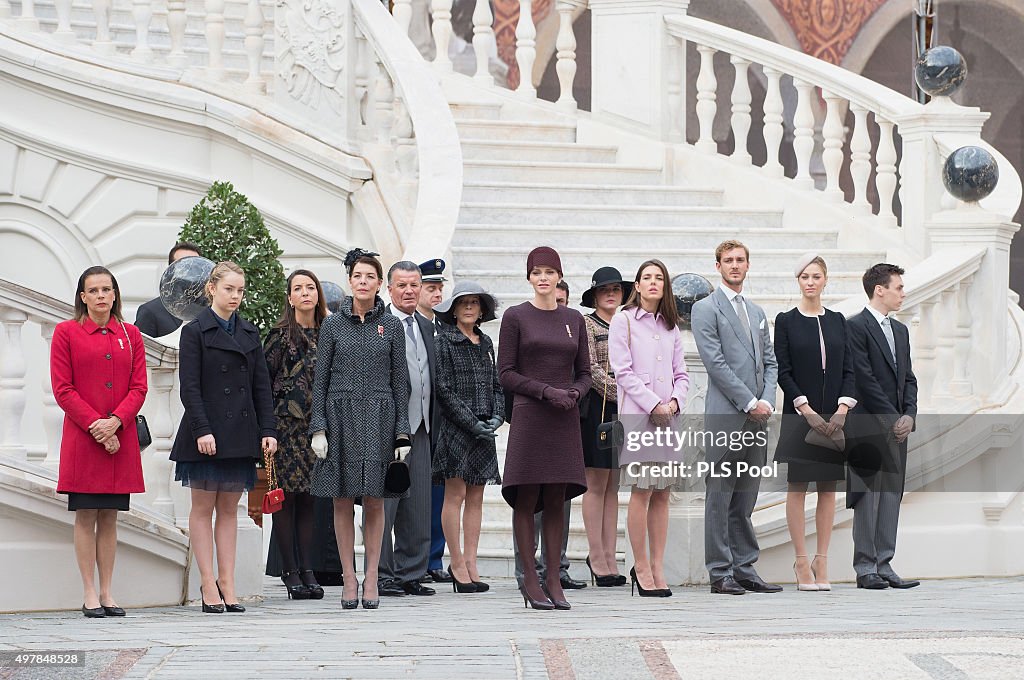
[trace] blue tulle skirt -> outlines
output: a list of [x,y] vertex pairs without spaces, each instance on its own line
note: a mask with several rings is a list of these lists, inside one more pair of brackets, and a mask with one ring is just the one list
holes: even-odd
[[254,488],[256,480],[256,469],[255,460],[251,458],[231,458],[223,460],[195,461],[180,461],[175,464],[175,480],[181,482],[182,486],[207,491],[237,492],[248,491]]

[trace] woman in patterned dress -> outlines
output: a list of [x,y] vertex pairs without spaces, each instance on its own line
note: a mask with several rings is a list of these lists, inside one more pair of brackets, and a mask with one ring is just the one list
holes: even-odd
[[451,556],[449,570],[453,578],[453,590],[460,593],[483,592],[490,588],[480,580],[476,559],[481,527],[484,486],[489,483],[500,483],[495,444],[495,431],[504,421],[504,397],[498,380],[492,340],[479,328],[480,323],[495,320],[496,301],[475,282],[463,281],[456,285],[452,297],[435,307],[436,318],[444,323],[435,339],[435,392],[443,413],[432,463],[434,479],[445,484],[445,497],[442,512],[442,525]]
[[411,448],[408,423],[409,379],[405,349],[405,336],[398,318],[386,312],[385,305],[378,294],[383,280],[383,269],[374,254],[355,248],[346,255],[345,263],[352,295],[343,299],[339,311],[323,321],[318,342],[309,430],[316,456],[311,487],[314,496],[334,498],[334,521],[344,580],[342,608],[353,609],[358,605],[358,582],[354,569],[354,499],[362,498],[366,560],[362,605],[366,610],[379,607],[378,569],[384,525],[383,498],[402,496],[385,490],[386,469],[397,453],[405,454]]
[[310,569],[313,533],[313,498],[310,494],[310,476],[315,459],[308,434],[317,338],[321,324],[328,314],[320,282],[311,271],[300,269],[291,273],[286,281],[287,300],[280,320],[267,336],[264,349],[272,385],[279,444],[274,461],[277,481],[285,493],[285,500],[273,523],[273,538],[281,559],[283,579],[290,599],[323,599],[324,592]]
[[[499,372],[502,388],[514,394],[514,415],[506,452],[502,495],[513,508],[513,531],[520,553],[524,576],[521,591],[525,603],[536,609],[569,609],[559,578],[565,501],[584,493],[586,489],[578,401],[591,388],[590,361],[585,322],[580,312],[558,304],[555,297],[556,285],[563,275],[559,254],[550,247],[537,247],[527,256],[527,278],[535,292],[532,300],[513,307],[504,314],[500,331]],[[542,532],[548,561],[544,588],[539,582],[535,567],[534,513],[542,511]]]

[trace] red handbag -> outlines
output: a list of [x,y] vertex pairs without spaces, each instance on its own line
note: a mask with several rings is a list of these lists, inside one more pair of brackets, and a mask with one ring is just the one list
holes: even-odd
[[262,514],[272,514],[282,509],[283,502],[285,497],[283,491],[278,485],[275,472],[273,456],[264,450],[265,469],[267,470],[268,490],[263,498],[262,509]]

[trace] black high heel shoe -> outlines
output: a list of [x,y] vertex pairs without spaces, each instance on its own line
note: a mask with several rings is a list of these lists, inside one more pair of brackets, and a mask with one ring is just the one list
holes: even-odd
[[203,596],[202,586],[200,586],[200,590],[202,606],[202,613],[225,613],[225,606],[223,602],[219,604],[208,604]]
[[[243,613],[247,610],[244,606],[238,603],[233,604],[229,604],[225,601],[223,606],[225,611],[233,613]],[[223,593],[221,590],[218,582],[216,582],[218,591],[223,601],[224,599]]]
[[310,590],[305,584],[301,583],[301,576],[300,583],[295,585],[289,585],[285,579],[299,574],[295,571],[283,571],[281,575],[281,579],[286,588],[288,599],[303,600],[312,598]]
[[348,600],[343,598],[341,602],[342,609],[347,610],[352,610],[357,609],[360,603],[359,596],[359,585],[357,582],[356,587],[356,598]]
[[634,587],[638,590],[641,597],[668,597],[664,589],[646,589],[640,584],[635,571],[635,567],[631,567],[630,571],[631,585],[631,598],[634,594]]
[[524,585],[520,585],[519,590],[524,600],[524,608],[529,606],[536,610],[552,610],[556,607],[549,599],[542,600],[535,600],[531,597],[527,593]]
[[453,592],[460,593],[473,593],[480,592],[477,585],[473,581],[465,582],[459,581],[454,575],[450,565],[447,570],[447,572],[452,579]]
[[[309,599],[319,600],[324,598],[324,591],[320,584],[316,581],[313,570],[300,570],[299,572],[300,578],[308,591]],[[314,581],[311,583],[306,583],[306,581],[303,577],[308,574],[309,575],[308,579]]]
[[553,598],[548,590],[546,583],[542,582],[541,587],[545,594],[552,603],[555,610],[571,610],[571,605],[566,599],[557,600]]
[[625,577],[617,574],[603,575],[597,575],[592,568],[589,556],[586,559],[586,563],[591,574],[592,580],[592,584],[601,587],[612,587],[622,585],[626,582]]

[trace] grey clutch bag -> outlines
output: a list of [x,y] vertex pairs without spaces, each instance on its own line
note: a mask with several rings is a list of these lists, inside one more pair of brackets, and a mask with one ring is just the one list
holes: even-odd
[[827,437],[816,430],[811,428],[805,438],[805,443],[838,452],[844,452],[846,444],[843,429],[837,429],[831,436]]

